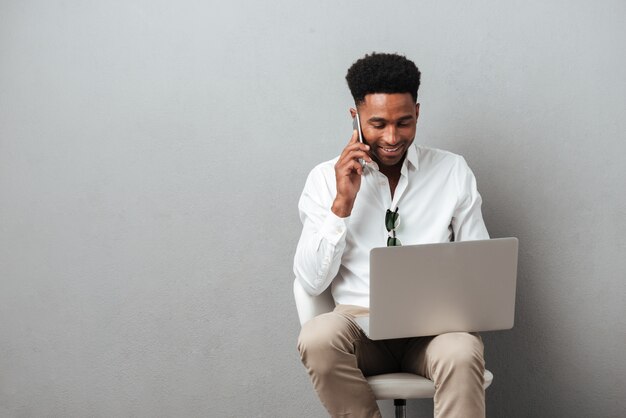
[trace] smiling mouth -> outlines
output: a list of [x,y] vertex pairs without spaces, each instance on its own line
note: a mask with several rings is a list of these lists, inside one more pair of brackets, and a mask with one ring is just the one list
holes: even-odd
[[393,148],[387,147],[382,147],[380,148],[384,151],[383,152],[392,154],[397,152],[403,147],[400,145],[398,146]]

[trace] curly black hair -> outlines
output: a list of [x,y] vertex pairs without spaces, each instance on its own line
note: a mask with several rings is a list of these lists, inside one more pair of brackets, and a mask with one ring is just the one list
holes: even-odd
[[415,101],[417,101],[417,93],[419,88],[421,73],[415,64],[404,56],[398,54],[380,53],[372,52],[371,54],[367,54],[362,58],[356,61],[348,70],[346,77],[348,85],[355,102],[357,105],[363,103],[367,94],[378,93],[410,93]]

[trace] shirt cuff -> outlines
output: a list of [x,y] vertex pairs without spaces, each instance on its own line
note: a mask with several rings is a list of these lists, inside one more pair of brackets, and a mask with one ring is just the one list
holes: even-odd
[[349,217],[342,218],[330,211],[323,224],[320,232],[322,236],[330,243],[335,247],[343,238],[344,240],[347,233],[347,229],[349,221]]

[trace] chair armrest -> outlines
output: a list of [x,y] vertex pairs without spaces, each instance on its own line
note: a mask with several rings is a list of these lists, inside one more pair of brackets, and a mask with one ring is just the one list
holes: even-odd
[[318,296],[313,296],[307,293],[296,277],[294,281],[293,286],[294,296],[299,317],[300,323],[302,325],[309,320],[320,314],[332,311],[335,307],[335,303],[332,297],[330,286]]

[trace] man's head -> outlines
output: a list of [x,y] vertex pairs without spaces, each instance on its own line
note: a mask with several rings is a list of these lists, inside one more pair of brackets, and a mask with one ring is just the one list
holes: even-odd
[[419,114],[419,106],[416,102],[420,79],[420,72],[413,62],[398,54],[372,53],[358,60],[349,68],[346,78],[357,108],[349,110],[355,118],[358,108],[364,140],[371,148],[370,154],[379,163],[381,170],[394,168],[398,169],[415,137],[416,125]]
[[417,97],[421,73],[413,62],[402,55],[373,52],[358,60],[348,69],[346,79],[356,105],[360,106],[364,101],[366,95],[374,93],[410,93],[415,104]]

